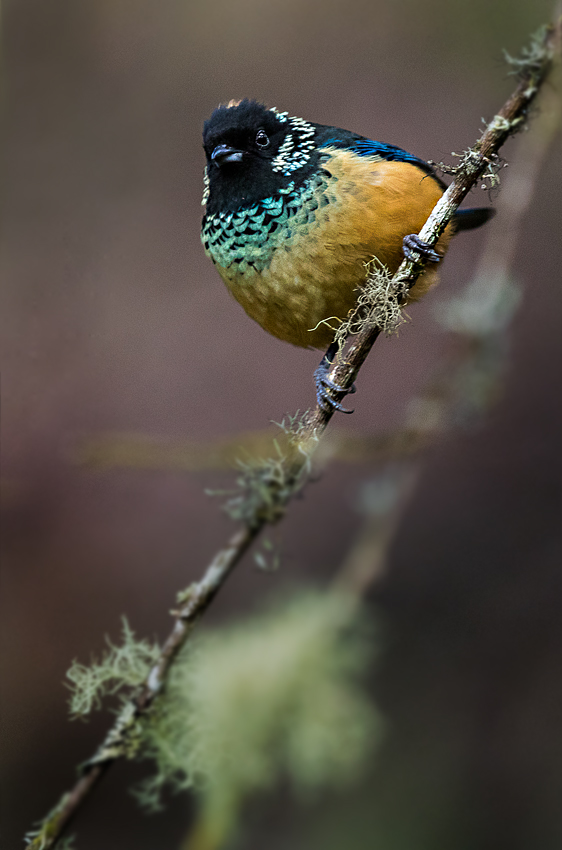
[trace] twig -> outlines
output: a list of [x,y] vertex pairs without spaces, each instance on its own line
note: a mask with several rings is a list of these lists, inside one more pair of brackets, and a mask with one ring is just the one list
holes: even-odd
[[[197,619],[204,612],[231,572],[272,516],[278,518],[297,490],[303,487],[311,455],[333,414],[317,406],[305,419],[295,439],[294,450],[287,461],[283,485],[269,496],[269,503],[277,501],[272,510],[257,504],[254,514],[215,557],[200,580],[192,585],[183,596],[180,609],[174,612],[175,620],[174,626],[136,699],[126,704],[96,754],[84,765],[82,775],[71,790],[63,796],[30,840],[30,850],[47,850],[54,847],[78,809],[113,763],[130,751],[129,740],[139,719],[145,714],[164,686],[169,668],[188,637]],[[498,151],[509,135],[515,133],[523,124],[529,107],[549,70],[556,43],[560,40],[561,20],[556,25],[546,28],[540,42],[536,39],[518,71],[519,82],[515,91],[489,125],[476,145],[467,152],[455,172],[454,180],[434,209],[420,233],[422,239],[433,246],[471,187],[493,164]],[[379,327],[371,326],[363,329],[331,371],[331,378],[341,386],[350,387],[380,332]],[[393,279],[397,286],[405,281],[410,288],[423,270],[424,262],[414,263],[404,261]]]

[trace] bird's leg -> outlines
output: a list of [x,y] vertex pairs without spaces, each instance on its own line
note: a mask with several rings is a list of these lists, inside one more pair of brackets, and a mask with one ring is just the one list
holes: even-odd
[[[328,376],[330,370],[333,365],[334,359],[338,352],[338,346],[337,342],[332,342],[327,350],[314,374],[318,405],[324,410],[329,411],[337,410],[349,414],[354,412],[346,408],[339,402],[332,398],[332,393],[352,394],[356,391],[355,384],[348,389],[334,383]],[[439,262],[442,256],[416,234],[408,234],[403,239],[403,253],[407,260],[415,262],[421,257],[431,262]]]
[[327,350],[314,374],[317,399],[318,404],[323,410],[328,411],[338,410],[343,413],[350,414],[353,410],[346,409],[342,404],[331,397],[331,392],[340,392],[344,394],[350,394],[356,391],[355,384],[349,388],[345,388],[333,382],[328,376],[328,374],[333,364],[334,359],[338,352],[338,343],[332,342]]
[[416,234],[408,234],[403,239],[403,252],[406,259],[412,262],[416,262],[420,256],[425,259],[432,262],[439,262],[441,257],[429,244],[424,241]]

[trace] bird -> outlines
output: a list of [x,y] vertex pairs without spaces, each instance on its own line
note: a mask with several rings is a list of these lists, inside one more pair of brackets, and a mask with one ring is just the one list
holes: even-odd
[[437,266],[455,232],[480,227],[495,213],[492,208],[459,209],[433,249],[416,236],[446,187],[431,164],[400,148],[340,128],[314,123],[247,98],[218,106],[203,126],[203,146],[206,158],[202,204],[206,207],[201,230],[202,245],[230,292],[250,317],[275,337],[301,347],[327,349],[315,374],[318,404],[323,408],[351,412],[332,397],[333,391],[350,392],[332,382],[327,376],[337,349],[334,342],[334,322],[343,321],[355,305],[359,289],[366,280],[368,265],[375,259],[394,274],[404,258],[416,259],[416,253],[429,261],[403,303],[419,300],[438,280]]

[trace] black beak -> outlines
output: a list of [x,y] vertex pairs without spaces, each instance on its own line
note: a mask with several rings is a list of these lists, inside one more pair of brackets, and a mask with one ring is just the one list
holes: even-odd
[[243,151],[234,148],[225,144],[221,144],[216,146],[211,155],[211,160],[220,167],[227,163],[232,163],[241,162],[243,155]]

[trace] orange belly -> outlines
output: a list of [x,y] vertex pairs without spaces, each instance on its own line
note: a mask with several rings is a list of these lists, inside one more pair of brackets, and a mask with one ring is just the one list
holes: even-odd
[[[442,193],[436,181],[412,164],[358,156],[350,152],[327,148],[324,168],[332,175],[318,187],[313,212],[305,208],[287,221],[284,232],[280,233],[268,266],[259,272],[251,268],[242,275],[235,264],[218,270],[230,291],[253,319],[274,336],[302,347],[326,348],[333,339],[333,330],[354,306],[358,288],[365,281],[368,263],[375,257],[394,273],[403,259],[402,240],[405,235],[419,232]],[[418,300],[437,280],[437,271],[434,265],[425,271],[412,290],[409,301]],[[438,242],[438,249],[443,255],[453,233],[450,225]]]

